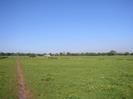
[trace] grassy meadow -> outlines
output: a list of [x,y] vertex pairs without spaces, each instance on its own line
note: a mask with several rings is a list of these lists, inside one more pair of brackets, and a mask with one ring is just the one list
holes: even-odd
[[[75,56],[77,57],[71,56],[61,56],[52,58],[54,57],[49,58],[45,57],[37,57],[33,58],[25,57],[21,57],[21,62],[23,66],[24,73],[26,80],[27,85],[34,95],[34,99],[133,99],[133,57],[131,56]],[[8,71],[7,69],[4,71]],[[11,65],[8,64],[10,67]],[[6,65],[7,66],[7,62]]]
[[16,85],[16,58],[14,57],[10,57],[6,58],[0,57],[0,99],[17,99],[16,96],[17,98],[16,90],[17,92],[16,88],[17,90]]

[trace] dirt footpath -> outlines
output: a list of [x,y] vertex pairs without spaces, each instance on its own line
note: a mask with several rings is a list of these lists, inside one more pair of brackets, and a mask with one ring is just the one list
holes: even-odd
[[20,59],[18,56],[16,59],[16,63],[17,77],[17,83],[18,95],[18,99],[32,99],[30,93],[29,95],[29,91],[26,86],[26,82],[25,81],[23,72],[21,62],[20,64]]

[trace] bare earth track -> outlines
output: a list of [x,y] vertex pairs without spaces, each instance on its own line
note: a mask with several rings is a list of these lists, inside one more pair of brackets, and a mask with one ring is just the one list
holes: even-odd
[[20,62],[19,56],[18,58],[17,56],[16,63],[17,77],[17,81],[18,95],[18,99],[31,99],[31,95],[29,93],[29,89],[28,91],[26,85],[23,72],[21,63]]

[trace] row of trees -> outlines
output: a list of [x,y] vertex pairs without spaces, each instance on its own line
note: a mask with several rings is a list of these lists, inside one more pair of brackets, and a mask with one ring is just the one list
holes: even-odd
[[67,56],[107,56],[120,55],[133,55],[133,53],[129,52],[124,52],[124,53],[113,51],[115,50],[112,50],[108,52],[97,52],[99,53],[92,52],[78,53],[71,53],[69,52],[65,53],[61,53],[58,55],[62,56],[66,55]]
[[33,53],[8,53],[0,52],[0,56],[18,56],[16,55],[23,56],[28,56],[32,57],[39,56],[48,56],[46,55],[53,56],[105,56],[109,55],[107,56],[118,55],[133,55],[133,53],[129,52],[122,53],[114,51],[115,50],[112,50],[108,52],[97,52],[99,53],[91,52],[77,53],[66,52],[54,53],[45,53],[41,54]]

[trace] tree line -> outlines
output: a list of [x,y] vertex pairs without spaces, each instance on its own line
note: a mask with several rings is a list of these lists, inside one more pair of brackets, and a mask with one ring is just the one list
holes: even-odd
[[53,56],[106,56],[121,55],[133,55],[133,52],[125,52],[121,53],[123,52],[118,52],[114,50],[112,50],[108,52],[96,52],[98,53],[94,52],[85,52],[77,53],[67,52],[53,53],[44,53],[40,54],[36,53],[14,53],[4,52],[0,52],[0,56],[18,56],[16,55],[21,56],[28,56],[32,57],[39,56],[48,56],[46,55]]

